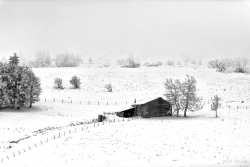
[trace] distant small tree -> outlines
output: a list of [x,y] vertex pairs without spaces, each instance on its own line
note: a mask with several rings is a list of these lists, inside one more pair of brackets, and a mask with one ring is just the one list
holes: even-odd
[[54,81],[54,88],[59,89],[63,89],[63,82],[61,78],[56,78]]
[[202,60],[200,58],[198,61],[198,65],[202,65]]
[[112,92],[112,86],[110,82],[109,84],[106,84],[105,86],[105,90],[106,88],[108,92]]
[[19,58],[15,52],[13,57],[12,55],[9,60],[9,64],[16,65],[20,64],[19,63]]
[[190,60],[190,58],[188,57],[184,57],[183,60],[186,66],[187,66],[187,64]]
[[184,111],[184,117],[186,117],[186,114],[187,110],[192,111],[196,111],[202,108],[203,106],[201,101],[202,99],[196,95],[196,81],[194,77],[187,75],[187,77],[183,83],[181,83],[180,91],[182,95],[181,102],[180,101],[181,107]]
[[215,111],[216,113],[216,118],[217,116],[217,111],[219,107],[219,99],[218,95],[214,96],[212,99],[211,110]]
[[78,88],[80,88],[81,83],[80,78],[76,77],[78,76],[73,76],[71,80],[70,79],[70,83],[74,86],[73,87],[77,89]]
[[91,65],[93,61],[92,58],[89,58],[88,60]]

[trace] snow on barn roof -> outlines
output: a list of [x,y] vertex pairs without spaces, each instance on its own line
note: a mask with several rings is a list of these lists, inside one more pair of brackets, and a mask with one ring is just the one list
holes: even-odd
[[144,104],[152,101],[156,99],[160,99],[159,98],[164,99],[161,97],[156,97],[158,98],[153,98],[147,99],[142,100],[131,105],[132,106],[134,107],[135,106]]

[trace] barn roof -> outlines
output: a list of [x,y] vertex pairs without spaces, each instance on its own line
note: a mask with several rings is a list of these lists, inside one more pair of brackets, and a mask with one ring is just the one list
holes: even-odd
[[151,99],[153,98],[149,99],[142,100],[131,105],[132,106],[134,107],[135,106],[144,104],[152,101],[160,98],[164,100],[166,100],[161,97],[156,97],[158,98],[155,98]]

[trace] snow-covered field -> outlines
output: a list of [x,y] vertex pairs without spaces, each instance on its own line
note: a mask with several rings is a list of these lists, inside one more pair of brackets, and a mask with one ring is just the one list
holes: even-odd
[[[0,161],[0,166],[129,166],[250,166],[250,117],[250,75],[242,74],[229,74],[219,73],[205,67],[143,67],[135,69],[113,67],[115,68],[54,68],[34,69],[35,74],[40,77],[43,90],[40,102],[34,104],[33,108],[23,108],[19,111],[7,110],[0,111],[0,158],[4,157]],[[62,128],[72,123],[89,121],[101,113],[119,111],[126,108],[136,100],[162,96],[164,92],[163,84],[166,78],[184,78],[187,74],[195,76],[198,86],[198,93],[205,100],[205,107],[201,110],[194,113],[187,113],[188,117],[169,117],[142,119],[140,118],[130,121],[107,123],[94,128],[92,123],[87,130],[85,125]],[[13,158],[13,153],[41,140],[46,137],[67,129],[84,126],[84,130],[48,142]],[[222,98],[222,107],[218,112],[219,117],[215,119],[215,113],[210,111],[209,104],[210,97],[217,94]],[[73,75],[80,77],[82,82],[81,89],[72,89],[69,82]],[[65,89],[56,91],[53,87],[55,77],[62,77]],[[113,92],[106,92],[103,86],[110,82],[113,87]],[[56,128],[37,135],[37,130],[46,128],[50,129]],[[9,142],[28,137],[14,144]],[[118,119],[113,116],[109,119]],[[10,158],[6,159],[7,154]]]

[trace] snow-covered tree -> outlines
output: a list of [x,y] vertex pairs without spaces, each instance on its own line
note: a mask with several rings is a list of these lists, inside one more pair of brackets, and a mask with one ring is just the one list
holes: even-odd
[[181,95],[180,91],[180,87],[181,83],[179,79],[178,79],[174,81],[170,78],[169,78],[167,79],[166,80],[166,81],[164,85],[166,90],[166,93],[164,94],[167,100],[171,103],[173,107],[176,112],[176,116],[178,117],[179,116],[179,112],[181,108],[180,101]]
[[25,66],[19,66],[17,62],[18,58],[15,53],[14,59],[12,56],[10,59],[9,64],[4,64],[0,65],[0,108],[12,108],[19,109],[28,101],[34,102],[35,100],[33,99],[38,99],[39,96],[41,92],[40,82],[39,78],[36,77],[32,70]]
[[164,85],[165,85],[166,93],[163,95],[165,95],[167,100],[170,101],[174,108],[177,112],[177,116],[179,116],[179,111],[182,110],[184,111],[184,117],[186,117],[186,113],[188,110],[191,111],[195,111],[200,109],[203,107],[201,103],[201,98],[196,95],[196,81],[194,77],[187,75],[187,78],[182,82],[178,79],[177,78],[174,82],[171,78],[167,79]]
[[180,100],[181,107],[184,111],[184,117],[186,117],[186,114],[187,110],[191,111],[195,111],[201,109],[203,106],[201,102],[202,99],[196,95],[196,83],[197,83],[194,77],[187,75],[187,77],[184,82],[183,81],[180,87],[180,91],[182,95],[181,102]]
[[211,110],[215,111],[216,113],[216,118],[217,116],[217,111],[219,107],[219,99],[218,95],[214,96],[212,99]]

